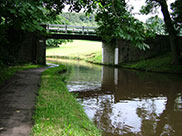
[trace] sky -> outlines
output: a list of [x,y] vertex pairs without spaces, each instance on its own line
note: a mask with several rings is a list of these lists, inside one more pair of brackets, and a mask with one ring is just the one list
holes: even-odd
[[[138,14],[140,9],[141,9],[141,6],[145,5],[145,0],[130,0],[126,0],[126,3],[128,1],[128,4],[134,7],[133,12],[131,13],[136,13],[135,16],[135,17],[141,21],[145,22],[146,20],[152,16],[158,15],[158,17],[163,18],[163,16],[161,12],[161,11],[160,7],[158,10],[158,14],[154,14],[144,15],[140,15]],[[176,0],[167,0],[168,6],[173,2]],[[63,11],[66,12],[68,11],[68,7],[67,5]],[[168,7],[169,9],[170,12],[170,7]]]
[[[132,5],[134,8],[133,13],[139,13],[139,9],[140,10],[142,5],[145,5],[145,0],[127,0],[129,1],[129,5]],[[161,12],[161,11],[160,7],[158,10],[158,14],[152,15],[153,14],[145,15],[140,15],[136,14],[135,17],[141,21],[145,22],[146,20],[152,16],[158,15],[158,17],[163,18],[163,16]],[[171,4],[169,3],[171,3],[175,1],[176,0],[167,0],[168,6]],[[169,8],[170,11],[170,7],[167,7]]]

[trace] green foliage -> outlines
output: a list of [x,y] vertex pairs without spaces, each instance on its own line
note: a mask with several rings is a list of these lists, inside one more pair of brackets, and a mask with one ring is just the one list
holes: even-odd
[[146,20],[146,29],[153,32],[154,33],[158,34],[159,35],[167,35],[166,31],[165,30],[165,25],[163,20],[157,16],[153,17],[152,17]]
[[52,12],[51,11],[50,9],[49,13],[47,8],[43,6],[42,0],[38,1],[33,1],[27,0],[21,1],[23,0],[1,0],[0,9],[0,14],[1,12],[0,19],[0,51],[1,57],[0,55],[0,60],[9,65],[15,64],[16,62],[16,55],[17,57],[20,42],[23,40],[24,32],[30,32],[41,31],[44,29],[39,25],[49,19],[48,15]]
[[41,22],[42,23],[48,22],[50,20],[54,20],[56,17],[62,10],[65,6],[66,4],[70,6],[70,10],[75,10],[79,11],[82,8],[81,3],[82,5],[81,1],[76,1],[78,2],[72,1],[68,1],[64,0],[61,2],[57,0],[40,0],[36,1],[24,0],[25,1],[19,0],[1,0],[0,9],[1,16],[0,17],[0,25],[4,25],[3,24],[11,26],[16,26],[16,29],[19,29],[34,32],[32,31],[42,30],[42,27],[40,27]]
[[72,42],[72,40],[68,40],[56,39],[50,39],[46,40],[46,46],[53,46],[58,47],[60,45],[64,43],[71,42]]
[[56,15],[56,17],[55,18],[50,20],[45,23],[50,24],[58,24],[69,25],[70,24],[69,20],[68,20],[64,17],[60,15]]
[[[56,39],[49,39],[47,40],[46,41],[46,46],[53,46],[57,47],[63,43],[70,42],[73,40]],[[58,14],[55,18],[55,19],[50,20],[46,23],[49,24],[64,24],[68,25],[69,23],[69,21],[65,18],[59,15]]]
[[147,36],[151,36],[153,35],[150,31],[146,30],[143,23],[133,17],[128,10],[126,5],[125,0],[118,0],[112,1],[108,0],[106,1],[99,1],[98,3],[98,7],[99,7],[96,12],[96,20],[98,23],[99,27],[97,31],[98,33],[102,38],[104,40],[108,42],[109,42],[115,39],[122,39],[130,41],[132,44],[140,48],[141,49],[149,48],[149,46],[144,43],[145,37]]
[[64,66],[60,66],[55,68],[51,68],[43,72],[41,85],[37,99],[37,102],[35,108],[35,113],[33,117],[35,124],[34,122],[33,131],[33,136],[99,136],[101,135],[99,131],[88,118],[84,111],[82,106],[78,103],[75,97],[69,92],[68,91],[66,87],[65,80],[67,78],[68,74],[64,74],[68,69]]
[[[161,25],[163,25],[162,21],[155,17],[154,16],[151,21],[151,18],[150,21],[154,22],[154,25],[156,25],[156,27],[160,27],[159,28],[157,31],[157,34],[161,27],[162,33],[162,34],[165,33],[164,31],[163,33],[164,27],[165,25],[165,28],[166,33],[171,29],[169,28],[168,28],[166,23],[169,22],[170,23],[175,24],[174,27],[176,31],[180,32],[182,27],[182,1],[180,0],[175,0],[175,2],[173,3],[171,3],[172,11],[173,12],[169,14],[173,17],[173,21],[172,19],[171,22],[170,22],[169,18],[168,21],[166,20],[167,22],[165,22],[163,21],[164,22],[164,26]],[[145,0],[146,5],[141,7],[143,8],[139,11],[143,14],[156,13],[159,8],[160,7],[162,6],[165,1],[166,3],[166,0]],[[152,30],[156,29],[155,27],[155,26],[152,27],[155,28]],[[161,33],[160,31],[159,35]],[[164,13],[163,14],[164,16]],[[150,25],[149,26],[150,28]]]
[[173,12],[172,11],[172,15],[175,25],[175,26],[178,31],[178,33],[179,31],[182,36],[182,1],[180,0],[176,0],[175,2],[171,4]]
[[94,14],[86,15],[84,14],[86,13],[73,13],[65,12],[67,13],[63,13],[59,16],[61,16],[68,20],[69,21],[69,25],[77,25],[81,26],[79,25],[86,26],[97,26],[97,23],[95,21],[95,16]]
[[3,18],[4,21],[3,22],[2,21],[0,25],[15,26],[16,26],[16,29],[27,30],[32,32],[38,29],[38,30],[42,30],[43,29],[39,26],[40,22],[43,22],[46,18],[47,20],[47,16],[44,15],[44,10],[41,6],[41,3],[39,2],[30,1],[12,0],[7,0],[9,1],[2,0],[2,3],[0,9],[1,15],[1,19]]
[[157,2],[155,1],[157,0],[145,0],[146,5],[144,7],[143,5],[140,11],[142,14],[156,13],[158,8],[160,7],[159,3]]

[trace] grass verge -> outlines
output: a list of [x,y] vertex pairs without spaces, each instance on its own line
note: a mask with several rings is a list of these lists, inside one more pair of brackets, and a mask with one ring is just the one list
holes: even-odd
[[64,44],[65,45],[60,45],[60,47],[48,47],[46,50],[46,54],[47,58],[57,58],[70,59],[83,60],[91,62],[100,63],[101,63],[102,57],[101,53],[102,51],[102,44],[103,43],[94,41],[80,40],[74,40],[73,42]]
[[182,73],[182,65],[172,65],[170,64],[171,60],[171,56],[168,52],[167,54],[162,55],[149,59],[144,60],[137,62],[125,64],[122,64],[121,67],[123,67],[127,68],[140,70],[147,71],[157,72],[172,73]]
[[37,103],[35,107],[35,113],[33,117],[35,123],[32,134],[34,136],[101,136],[100,132],[93,124],[88,118],[84,111],[82,106],[77,102],[76,98],[72,94],[68,92],[65,82],[65,80],[68,75],[62,73],[67,70],[65,66],[60,66],[55,68],[51,68],[43,72],[41,85],[37,99]]
[[89,56],[84,60],[87,62],[93,63],[96,64],[102,64],[102,53],[100,52],[94,52],[96,53],[89,54]]
[[8,79],[16,73],[16,72],[28,69],[37,68],[41,67],[41,65],[34,65],[30,64],[26,64],[24,65],[11,66],[7,67],[0,67],[0,76],[1,74],[0,79],[0,84],[3,84],[4,81]]

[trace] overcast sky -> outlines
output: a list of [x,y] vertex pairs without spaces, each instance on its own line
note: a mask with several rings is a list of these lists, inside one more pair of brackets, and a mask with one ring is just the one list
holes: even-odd
[[[128,4],[133,6],[134,8],[132,13],[136,13],[135,17],[139,19],[139,20],[144,22],[149,18],[152,16],[158,15],[158,17],[163,18],[163,16],[159,7],[158,12],[158,14],[152,15],[153,14],[147,15],[140,15],[138,14],[140,9],[141,9],[141,6],[144,5],[145,5],[145,0],[125,0],[128,1]],[[171,4],[169,3],[171,3],[175,1],[176,0],[167,0],[168,6]],[[64,12],[68,12],[68,7],[67,5],[63,11]],[[167,7],[169,8],[170,11],[170,7]]]
[[[139,9],[140,10],[142,5],[145,5],[145,0],[127,0],[129,1],[129,5],[132,5],[134,8],[133,13],[139,13]],[[140,15],[136,14],[135,17],[139,19],[140,21],[144,21],[145,23],[146,19],[147,19],[152,16],[156,16],[151,14],[149,15]],[[158,14],[157,13],[158,17],[163,18],[163,16],[161,12],[161,10],[159,7]],[[176,0],[167,0],[168,6],[171,4],[169,3],[171,3],[175,1]],[[167,7],[169,8],[170,11],[170,7]]]

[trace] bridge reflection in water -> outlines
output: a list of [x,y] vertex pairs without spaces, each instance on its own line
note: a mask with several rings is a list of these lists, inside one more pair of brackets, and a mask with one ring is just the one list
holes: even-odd
[[[104,105],[105,109],[97,110],[103,114],[95,114],[99,116],[95,118],[94,119],[97,125],[108,126],[104,125],[110,122],[109,127],[101,128],[105,130],[106,134],[113,133],[108,135],[126,134],[135,135],[142,135],[146,136],[153,135],[151,136],[168,135],[182,135],[182,118],[182,81],[180,78],[179,80],[174,76],[159,74],[150,73],[144,74],[140,72],[135,72],[124,70],[119,70],[119,71],[106,67],[104,69],[104,73],[101,90],[108,93],[109,89],[112,95],[113,93],[113,97],[107,98],[102,102]],[[103,118],[104,116],[106,117],[110,116],[111,121],[106,120],[103,125],[98,118]],[[113,101],[113,103],[109,103],[109,101]],[[104,112],[102,111],[110,111],[108,112]]]
[[149,73],[132,71],[130,70],[116,69],[108,67],[92,67],[82,66],[77,63],[74,67],[74,72],[71,76],[68,83],[68,88],[75,93],[78,93],[78,99],[84,107],[85,111],[89,117],[97,126],[99,128],[103,130],[103,135],[108,136],[161,136],[159,135],[181,136],[182,134],[182,78],[177,75],[161,74]]

